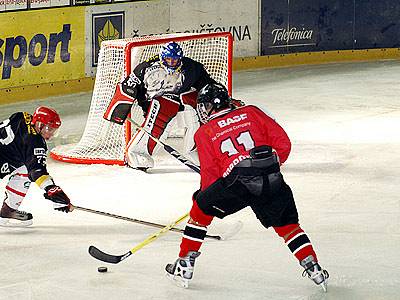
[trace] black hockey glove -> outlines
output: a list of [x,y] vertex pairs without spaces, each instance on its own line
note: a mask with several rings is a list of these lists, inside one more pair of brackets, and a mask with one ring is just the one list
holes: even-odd
[[45,198],[53,202],[53,206],[55,210],[62,211],[68,213],[70,210],[70,200],[68,197],[60,187],[56,185],[51,185],[45,188],[46,193],[44,195]]

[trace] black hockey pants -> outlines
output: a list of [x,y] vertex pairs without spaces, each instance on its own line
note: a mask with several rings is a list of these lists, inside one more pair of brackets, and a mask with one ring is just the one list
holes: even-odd
[[298,215],[291,189],[285,182],[282,175],[279,170],[279,164],[271,164],[263,168],[251,161],[246,159],[233,168],[232,172],[226,178],[221,178],[205,190],[198,193],[196,200],[199,207],[206,214],[221,218],[234,213],[248,206],[250,206],[253,211],[264,227],[277,226],[284,226],[290,224],[298,223]]

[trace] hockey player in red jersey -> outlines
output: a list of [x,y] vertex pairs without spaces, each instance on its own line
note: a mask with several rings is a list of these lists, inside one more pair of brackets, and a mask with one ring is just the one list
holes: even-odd
[[45,197],[53,202],[55,210],[69,212],[70,208],[70,200],[60,187],[55,184],[46,167],[47,147],[46,141],[51,139],[57,132],[61,124],[60,117],[56,111],[48,107],[40,106],[35,111],[33,115],[23,112],[14,113],[10,118],[0,123],[0,180],[9,174],[9,178],[6,188],[6,196],[0,211],[0,226],[28,226],[32,224],[32,214],[17,210],[27,193],[31,182],[35,182],[39,187],[45,190]]
[[[123,124],[135,100],[142,107],[145,119],[142,126],[155,137],[163,141],[168,137],[171,121],[179,113],[183,116],[185,127],[183,154],[197,161],[197,153],[194,148],[193,136],[200,124],[195,112],[197,92],[207,84],[216,82],[207,72],[202,64],[184,55],[180,45],[172,41],[163,45],[159,54],[137,65],[131,74],[118,84],[113,97],[104,115],[105,119],[118,124]],[[125,161],[129,167],[145,170],[154,166],[153,154],[158,150],[157,143],[142,131],[138,131],[132,138],[126,148]]]
[[326,291],[328,274],[319,264],[316,254],[308,237],[299,224],[298,215],[291,189],[285,182],[279,168],[288,158],[291,148],[291,143],[284,129],[275,121],[257,107],[251,105],[235,108],[225,88],[218,84],[209,84],[200,91],[198,96],[197,112],[203,125],[195,132],[195,142],[198,149],[201,171],[201,187],[193,196],[193,205],[190,212],[190,218],[185,228],[180,247],[179,257],[175,262],[166,266],[167,275],[186,288],[193,275],[195,260],[200,255],[199,251],[207,231],[207,227],[215,217],[223,218],[248,206],[252,209],[258,219],[265,228],[272,227],[283,240],[304,269],[304,273],[312,280]]

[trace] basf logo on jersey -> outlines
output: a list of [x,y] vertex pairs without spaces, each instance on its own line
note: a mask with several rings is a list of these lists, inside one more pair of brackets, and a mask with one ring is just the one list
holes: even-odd
[[119,39],[124,38],[125,34],[124,30],[125,18],[125,13],[122,11],[118,12],[111,12],[95,14],[92,15],[92,66],[96,68],[98,60],[98,56],[100,49],[101,43],[102,41]]

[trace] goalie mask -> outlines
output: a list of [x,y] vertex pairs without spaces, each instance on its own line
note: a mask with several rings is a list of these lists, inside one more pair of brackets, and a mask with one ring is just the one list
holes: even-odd
[[61,125],[61,121],[58,113],[54,110],[48,107],[40,106],[35,111],[32,117],[32,123],[34,126],[36,131],[46,140],[48,140],[57,135],[58,129]]
[[221,84],[218,83],[214,84],[208,84],[202,88],[199,92],[197,99],[197,112],[200,120],[203,124],[207,123],[210,119],[211,114],[220,110],[232,107],[231,106],[231,98],[228,93],[227,89]]
[[172,74],[180,69],[183,55],[183,53],[182,48],[176,43],[174,42],[170,42],[161,47],[160,58],[162,64],[165,68],[169,74]]

